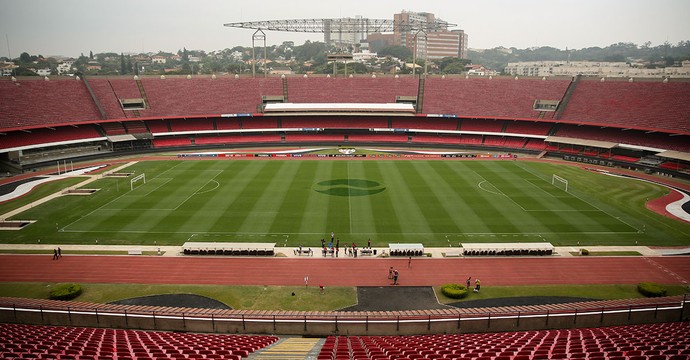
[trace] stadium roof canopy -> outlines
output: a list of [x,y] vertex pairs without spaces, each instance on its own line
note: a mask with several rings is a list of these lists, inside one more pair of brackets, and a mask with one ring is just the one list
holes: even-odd
[[314,112],[319,113],[329,112],[344,113],[358,112],[375,113],[415,113],[415,109],[413,105],[408,103],[270,103],[265,105],[264,113],[310,113]]
[[558,143],[562,144],[575,145],[607,149],[611,149],[617,146],[619,143],[593,140],[580,139],[576,138],[561,137],[553,136],[548,136],[545,140],[545,142]]
[[656,155],[656,156],[663,157],[669,159],[688,161],[690,161],[690,154],[682,152],[668,150],[670,151],[664,151],[657,154]]

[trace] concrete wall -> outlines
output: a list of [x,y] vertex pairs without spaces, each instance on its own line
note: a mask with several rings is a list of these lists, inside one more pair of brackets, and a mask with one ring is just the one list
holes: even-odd
[[158,313],[106,313],[90,310],[26,308],[0,307],[0,322],[68,326],[177,331],[208,333],[238,333],[316,336],[341,335],[404,335],[454,333],[471,333],[595,327],[690,320],[690,301],[674,306],[660,306],[650,305],[640,308],[559,312],[501,314],[444,316],[423,315],[412,317],[385,316],[346,318],[331,316],[315,317],[307,314],[291,316],[272,315],[244,317],[240,315],[220,317],[206,314]]

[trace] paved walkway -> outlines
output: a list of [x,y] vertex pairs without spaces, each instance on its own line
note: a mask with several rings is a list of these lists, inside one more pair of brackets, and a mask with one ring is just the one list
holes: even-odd
[[[182,246],[133,245],[99,245],[95,244],[89,245],[49,244],[0,244],[0,251],[43,251],[50,252],[59,246],[63,252],[99,252],[103,253],[112,252],[133,252],[156,253],[160,250],[160,255],[168,257],[184,256]],[[683,252],[690,253],[690,247],[665,248],[660,249],[643,246],[585,246],[591,252],[608,252],[635,251],[644,256],[659,256]],[[292,247],[275,247],[277,257],[294,258],[323,258],[319,249],[315,249],[313,256],[295,254]],[[454,247],[452,248],[424,248],[425,253],[431,254],[432,259],[446,258],[445,253],[462,253],[462,248]],[[567,247],[555,247],[554,257],[574,257],[582,247],[565,246]],[[380,259],[379,254],[388,253],[388,248],[371,248],[377,251],[377,256],[360,255],[356,259]],[[340,256],[336,259],[352,259],[348,256]],[[504,256],[497,256],[493,258],[509,258]],[[337,260],[329,255],[327,258]],[[486,256],[471,258],[487,258]]]

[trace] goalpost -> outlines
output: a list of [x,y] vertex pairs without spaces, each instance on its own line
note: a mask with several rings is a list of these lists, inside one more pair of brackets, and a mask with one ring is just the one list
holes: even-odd
[[552,185],[561,188],[566,192],[568,192],[568,180],[565,179],[557,175],[553,174],[552,179]]
[[130,180],[130,190],[134,190],[134,184],[139,181],[143,181],[144,185],[146,182],[145,172],[141,174],[136,176]]

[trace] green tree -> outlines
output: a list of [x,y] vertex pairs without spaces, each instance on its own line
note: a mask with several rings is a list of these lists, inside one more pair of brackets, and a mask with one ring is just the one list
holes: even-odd
[[471,61],[467,59],[463,59],[452,57],[445,57],[436,62],[441,73],[452,74],[459,74],[465,71],[465,66],[471,63]]
[[379,50],[377,54],[382,57],[389,56],[403,60],[406,59],[412,58],[413,55],[411,50],[405,47],[401,46],[389,46]]
[[300,46],[296,46],[294,49],[294,58],[298,61],[304,62],[307,61],[311,61],[315,63],[324,63],[326,60],[326,45],[322,42],[312,42],[307,40],[304,44]]
[[90,51],[89,57],[92,61],[94,59],[94,55],[92,51]]
[[26,64],[31,62],[31,55],[26,52],[22,52],[19,58],[20,62]]
[[344,66],[340,66],[343,68],[339,69],[339,73],[343,74],[347,72],[347,74],[366,74],[371,72],[369,68],[364,64],[362,63],[357,62],[355,63],[348,63],[347,66],[347,70],[346,72]]

